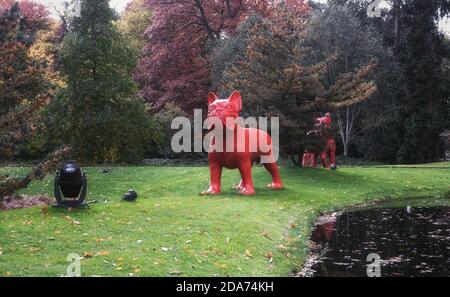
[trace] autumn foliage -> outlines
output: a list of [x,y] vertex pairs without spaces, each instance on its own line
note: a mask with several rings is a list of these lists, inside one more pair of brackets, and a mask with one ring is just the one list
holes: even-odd
[[282,134],[281,141],[285,153],[294,154],[300,152],[307,145],[304,141],[306,133],[312,126],[312,116],[316,113],[331,111],[339,109],[365,101],[373,94],[376,89],[374,82],[366,80],[375,68],[375,62],[365,65],[354,73],[346,73],[338,77],[334,85],[327,87],[323,79],[329,68],[329,64],[336,58],[336,54],[332,54],[324,60],[319,62],[314,62],[310,59],[311,49],[307,46],[308,22],[307,14],[299,14],[287,4],[277,6],[270,18],[257,18],[251,21],[242,33],[249,38],[245,41],[247,46],[240,58],[234,61],[225,69],[219,89],[240,89],[247,103],[247,109],[251,109],[253,114],[259,110],[261,115],[280,117]]
[[169,101],[177,102],[187,111],[191,114],[194,107],[198,108],[204,106],[204,98],[210,85],[210,63],[208,53],[212,46],[225,34],[233,34],[238,24],[250,13],[267,13],[269,6],[269,1],[248,0],[222,0],[216,1],[194,0],[147,0],[147,5],[153,12],[152,25],[146,30],[145,35],[148,40],[134,76],[141,88],[141,93],[147,101],[153,103],[158,109]]
[[[15,4],[10,1],[2,1],[0,7],[1,12],[0,19],[0,107],[0,153],[3,158],[14,155],[17,144],[35,135],[40,123],[41,111],[51,102],[54,92],[51,83],[47,80],[50,66],[38,53],[45,54],[39,50],[33,54],[31,50],[35,42],[38,31],[47,28],[48,22],[48,14],[42,5],[24,1],[19,4]],[[9,194],[20,188],[27,186],[32,179],[41,178],[65,156],[69,149],[64,147],[52,153],[42,162],[24,177],[18,177],[0,176],[0,197]]]
[[36,117],[36,112],[49,103],[51,95],[50,85],[45,79],[45,75],[48,65],[41,60],[32,57],[30,50],[35,40],[38,30],[44,28],[47,23],[46,15],[42,10],[42,6],[33,5],[26,2],[15,4],[7,9],[4,2],[2,6],[3,13],[0,17],[0,62],[1,66],[0,71],[0,129],[1,133],[0,140],[1,146],[0,151],[4,156],[13,154],[14,144],[28,136],[34,130],[35,122],[31,120]]

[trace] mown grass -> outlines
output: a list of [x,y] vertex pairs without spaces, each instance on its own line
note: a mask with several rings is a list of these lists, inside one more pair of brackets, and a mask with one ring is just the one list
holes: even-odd
[[[225,170],[223,180],[223,194],[216,197],[202,197],[197,194],[208,186],[209,168],[155,167],[114,167],[110,173],[100,173],[99,168],[88,168],[89,190],[89,200],[99,200],[88,209],[71,210],[37,207],[29,209],[0,212],[0,275],[27,276],[60,276],[66,273],[68,254],[73,253],[86,256],[81,263],[82,276],[165,276],[170,275],[193,276],[288,276],[301,267],[308,251],[308,239],[312,224],[319,214],[370,201],[387,199],[394,200],[422,197],[430,204],[450,204],[450,168],[341,168],[336,172],[316,169],[283,168],[281,172],[286,188],[276,193],[263,188],[271,180],[263,168],[258,167],[253,170],[257,196],[249,198],[239,197],[231,186],[238,182],[238,172]],[[49,175],[45,180],[32,183],[23,194],[52,194],[52,179]],[[120,198],[131,187],[140,194],[137,203],[120,202]],[[24,174],[25,169],[2,168],[0,173]]]

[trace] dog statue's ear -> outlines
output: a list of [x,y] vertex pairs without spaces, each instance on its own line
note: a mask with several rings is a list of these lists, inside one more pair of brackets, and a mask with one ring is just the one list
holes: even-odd
[[214,101],[218,100],[218,97],[213,92],[209,92],[211,93],[208,93],[208,106],[211,105]]
[[242,100],[240,92],[236,91],[232,93],[228,100],[229,102],[233,104],[238,112],[241,112],[242,108]]

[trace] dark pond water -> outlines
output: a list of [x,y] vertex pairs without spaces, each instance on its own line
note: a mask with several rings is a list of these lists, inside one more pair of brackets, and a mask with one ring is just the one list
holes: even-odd
[[[312,267],[313,276],[356,276],[367,277],[368,267],[373,273],[379,271],[378,276],[386,277],[405,276],[450,276],[450,207],[431,208],[427,207],[420,208],[407,207],[403,208],[385,208],[351,211],[338,215],[335,221],[316,226],[311,240],[319,247],[322,254],[318,261]],[[380,258],[367,259],[368,255],[374,253],[378,254]]]

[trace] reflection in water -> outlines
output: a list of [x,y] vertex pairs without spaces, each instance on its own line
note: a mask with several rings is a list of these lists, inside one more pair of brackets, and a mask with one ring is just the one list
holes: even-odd
[[372,253],[378,253],[381,258],[381,276],[450,276],[450,207],[430,208],[408,208],[382,208],[347,212],[337,217],[336,222],[316,226],[311,239],[316,243],[327,246],[327,250],[324,257],[311,268],[316,271],[315,276],[367,276],[367,256]]

